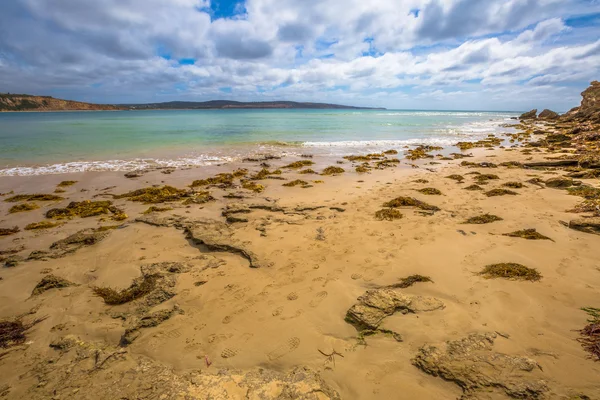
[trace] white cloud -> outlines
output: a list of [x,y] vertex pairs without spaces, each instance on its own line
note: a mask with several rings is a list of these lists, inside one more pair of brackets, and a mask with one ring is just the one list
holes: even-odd
[[[0,3],[0,90],[43,93],[60,90],[72,97],[96,101],[154,101],[180,98],[208,99],[226,96],[219,88],[232,88],[231,97],[247,100],[269,98],[362,103],[369,101],[388,107],[438,106],[444,101],[470,108],[496,108],[506,103],[513,108],[528,108],[532,102],[542,100],[549,106],[564,108],[600,71],[600,41],[593,41],[598,35],[580,35],[577,27],[569,27],[565,21],[568,16],[600,11],[600,3],[581,0],[370,0],[247,0],[244,14],[211,20],[209,0],[14,0]],[[507,87],[519,95],[510,102],[502,99]],[[177,59],[195,59],[194,65],[180,65]],[[237,13],[245,8],[238,4]]]

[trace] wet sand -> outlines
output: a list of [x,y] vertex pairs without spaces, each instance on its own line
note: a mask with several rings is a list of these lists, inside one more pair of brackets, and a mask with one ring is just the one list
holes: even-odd
[[[81,399],[127,398],[281,398],[406,399],[461,398],[462,387],[416,367],[414,360],[428,344],[444,349],[444,342],[459,340],[477,332],[496,336],[487,354],[495,361],[504,354],[533,361],[535,369],[519,368],[512,364],[495,366],[499,381],[526,387],[532,382],[545,388],[537,394],[530,392],[524,398],[573,398],[578,394],[600,399],[600,364],[590,359],[577,340],[588,316],[579,308],[598,305],[600,278],[597,235],[571,230],[559,222],[576,218],[569,211],[582,200],[561,190],[525,182],[535,177],[547,180],[558,172],[518,168],[488,168],[460,166],[461,161],[486,162],[545,160],[546,152],[522,154],[520,149],[472,149],[473,157],[449,161],[403,159],[399,166],[358,174],[348,160],[341,164],[314,157],[316,172],[331,164],[347,170],[338,176],[303,175],[283,168],[283,180],[269,179],[257,181],[267,188],[261,194],[242,189],[207,188],[216,201],[185,206],[180,201],[155,205],[173,210],[142,215],[150,205],[107,196],[164,183],[182,189],[195,180],[234,170],[236,166],[176,170],[168,175],[156,170],[130,180],[121,173],[94,173],[0,178],[0,193],[53,193],[59,181],[76,180],[57,202],[38,202],[40,209],[10,215],[7,210],[16,203],[0,201],[0,228],[20,226],[21,232],[0,238],[0,251],[24,247],[17,255],[25,257],[83,229],[122,224],[97,243],[57,258],[19,261],[15,267],[0,269],[0,317],[8,319],[31,312],[22,320],[45,317],[27,331],[25,343],[12,347],[0,359],[0,391],[9,399],[34,398]],[[444,305],[428,312],[411,308],[385,317],[379,327],[399,335],[377,334],[360,339],[357,328],[344,320],[348,311],[366,291],[397,284],[400,279],[417,273],[433,280],[393,291],[414,299],[433,299]],[[166,273],[173,296],[146,308],[143,298],[121,305],[108,305],[90,289],[95,286],[124,289],[141,276],[143,266],[164,262],[186,266],[176,273]],[[111,200],[129,216],[122,222],[111,221],[109,216],[69,219],[60,227],[38,231],[23,231],[26,224],[42,221],[47,210],[83,200]],[[240,377],[258,368],[283,374],[304,366],[320,376],[317,388],[286,396],[279,385],[261,383],[262,397],[242,384],[242,377],[223,382],[222,376]],[[543,278],[536,282],[485,278],[476,274],[488,264],[517,263],[537,269]],[[400,208],[401,220],[379,221],[374,216],[386,201],[409,195],[441,209],[430,213],[410,207]],[[512,181],[524,183],[515,195],[492,197],[464,188],[475,183],[475,172],[496,174],[500,178],[481,185],[485,192]],[[157,311],[169,311],[169,318],[139,330],[131,343],[121,346],[125,330]],[[32,289],[49,273],[77,284],[32,296]],[[467,388],[470,398],[507,398],[506,388]],[[222,214],[228,203],[253,207],[234,215],[248,221],[227,224]],[[529,240],[502,235],[531,227],[553,240]],[[487,212],[503,219],[489,224],[462,224],[467,219]],[[294,179],[305,179],[312,187],[282,187]],[[272,170],[297,159],[267,160]],[[260,170],[259,161],[241,164],[251,174]],[[230,248],[213,246],[213,240],[250,252],[250,257]],[[424,195],[416,190],[429,187],[439,189],[443,195]],[[223,198],[229,192],[244,192],[245,199]],[[66,336],[77,344],[57,346],[56,342]],[[445,177],[452,174],[463,175],[463,183]],[[582,179],[583,183],[597,186],[597,180]]]

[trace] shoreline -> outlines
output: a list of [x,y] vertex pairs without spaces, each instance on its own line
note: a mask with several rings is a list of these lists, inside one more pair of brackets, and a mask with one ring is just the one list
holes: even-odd
[[[497,145],[466,150],[474,156],[445,160],[426,149],[412,155],[422,158],[393,163],[394,153],[368,160],[369,173],[355,172],[363,163],[340,158],[292,157],[187,169],[149,171],[129,180],[117,171],[0,178],[0,200],[22,193],[53,193],[62,180],[79,180],[60,194],[65,200],[39,203],[39,209],[13,214],[7,212],[15,203],[0,201],[0,227],[20,226],[21,232],[0,238],[0,251],[26,248],[2,257],[17,264],[0,272],[0,317],[9,318],[27,313],[34,307],[36,316],[47,316],[27,332],[28,341],[0,360],[0,370],[10,388],[9,398],[37,398],[72,393],[73,387],[102,392],[97,398],[111,398],[118,391],[134,397],[152,382],[156,396],[182,392],[195,397],[238,398],[237,384],[263,388],[278,382],[293,390],[319,391],[326,398],[362,399],[395,398],[400,386],[407,398],[458,398],[463,392],[458,385],[435,377],[435,367],[449,368],[459,382],[466,377],[451,364],[468,365],[498,383],[483,390],[500,397],[513,387],[523,387],[540,397],[561,398],[583,394],[592,398],[600,396],[597,380],[600,365],[589,359],[577,338],[588,317],[580,308],[598,306],[600,275],[597,265],[597,235],[571,229],[560,223],[578,218],[571,211],[583,199],[543,184],[563,170],[522,168],[522,164],[570,154],[532,146],[554,129],[545,124],[526,124],[528,131],[544,130],[540,135],[522,130],[512,136],[522,146],[500,149]],[[351,318],[367,318],[369,314],[349,313],[365,293],[379,293],[415,273],[433,280],[393,291],[412,300],[405,313],[386,314],[371,337]],[[97,286],[125,289],[148,267],[177,262],[177,272],[160,272],[161,291],[173,294],[148,308],[149,296],[110,307],[90,289]],[[146,204],[112,196],[156,185],[187,189],[191,183],[241,168],[250,170],[230,183],[220,181],[195,187],[194,201],[215,197],[203,203],[173,201]],[[64,224],[51,229],[27,232],[23,226],[44,220],[44,212],[84,200],[109,200],[128,217],[118,222],[112,212],[93,217],[53,220]],[[431,345],[443,350],[445,341],[475,340],[473,335],[487,335],[477,356],[486,362],[474,362],[469,352],[460,360],[429,359],[426,350]],[[486,279],[478,274],[485,265],[514,262],[535,269],[542,275],[541,281]],[[120,225],[98,241],[54,258],[52,244],[81,230]],[[374,217],[384,203],[400,196],[414,197],[440,210],[399,207],[402,218],[388,222]],[[49,273],[77,284],[31,296],[36,284]],[[532,227],[552,240],[528,240],[503,235]],[[141,319],[168,311],[166,319],[126,334]],[[93,354],[77,363],[76,354],[90,354],[95,348],[106,362],[91,376]],[[503,218],[488,224],[464,224],[464,220],[488,213]],[[331,166],[345,169],[340,175],[298,174],[300,170],[322,171]],[[133,376],[127,387],[113,386],[115,372]],[[266,166],[271,171],[283,171],[261,180],[249,179]],[[303,367],[304,389],[289,373]],[[497,188],[517,194],[487,197],[484,193]],[[300,169],[282,168],[293,161],[315,162]],[[258,194],[244,187],[243,179],[252,184],[266,187]],[[44,258],[27,260],[31,251],[50,251]],[[585,185],[597,185],[597,178],[578,178]],[[418,192],[428,188],[441,190],[441,196]],[[307,182],[295,187],[282,186],[296,180]],[[535,366],[514,372],[514,364]],[[252,375],[258,366],[264,369],[259,379]],[[484,395],[479,389],[469,389],[465,394]],[[150,207],[172,209],[142,213]],[[477,183],[483,190],[464,190]],[[36,374],[26,375],[34,362]],[[123,338],[132,341],[121,348]]]

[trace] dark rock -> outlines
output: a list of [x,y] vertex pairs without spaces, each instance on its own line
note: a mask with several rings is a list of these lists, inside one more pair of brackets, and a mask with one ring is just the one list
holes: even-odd
[[538,118],[540,119],[553,120],[558,118],[559,116],[559,114],[555,112],[548,109],[544,109],[539,115]]
[[545,181],[546,186],[551,188],[555,188],[559,189],[566,188],[573,186],[574,182],[572,178],[568,177],[554,177]]
[[537,109],[533,109],[533,110],[524,113],[520,115],[519,119],[536,119],[537,117]]
[[600,235],[600,217],[593,217],[589,218],[583,218],[575,220],[570,221],[568,225],[569,228],[587,233],[595,234]]

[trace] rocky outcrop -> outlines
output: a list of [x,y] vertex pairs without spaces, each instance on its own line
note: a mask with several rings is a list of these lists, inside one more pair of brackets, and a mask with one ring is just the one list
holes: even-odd
[[58,99],[48,96],[36,96],[20,94],[0,94],[0,111],[46,111],[93,110],[119,110],[123,108],[112,105],[107,105],[93,104],[67,100]]
[[594,122],[600,122],[600,82],[594,80],[589,87],[581,93],[582,97],[581,105],[569,111],[564,117],[568,120],[586,120]]
[[[197,399],[227,400],[234,399],[288,400],[292,399],[305,400],[340,400],[340,396],[335,389],[323,380],[317,371],[301,366],[289,371],[277,371],[265,368],[256,368],[248,370],[239,370],[211,367],[208,357],[201,362],[209,365],[204,368],[182,373],[148,358],[131,353],[125,348],[119,348],[101,343],[87,343],[74,336],[69,335],[53,339],[50,346],[61,355],[52,359],[41,359],[35,362],[34,370],[37,378],[45,384],[39,385],[36,381],[28,393],[27,398],[38,400],[54,398],[90,398],[90,393],[94,399],[100,400],[149,398],[166,400]],[[126,382],[115,377],[128,377]]]
[[538,116],[539,119],[549,120],[553,120],[559,118],[559,114],[555,112],[548,109],[544,109]]
[[546,187],[553,188],[561,189],[566,188],[573,186],[576,182],[572,178],[568,177],[554,177],[545,181]]
[[499,353],[493,351],[494,342],[497,337],[496,333],[476,333],[455,341],[449,341],[441,346],[424,345],[412,360],[412,364],[429,374],[455,383],[463,389],[466,398],[479,398],[476,394],[481,391],[490,392],[499,391],[511,397],[521,399],[541,399],[548,390],[546,383],[540,377],[541,369],[536,361],[526,357]]
[[533,109],[533,110],[524,113],[520,115],[519,119],[523,120],[528,119],[536,119],[537,117],[537,109]]
[[352,324],[359,332],[364,331],[376,331],[385,318],[392,315],[397,312],[405,314],[432,311],[444,308],[444,305],[440,300],[429,297],[406,295],[396,290],[389,288],[382,288],[380,289],[369,290],[357,299],[358,303],[354,304],[347,312],[345,319],[348,323]]
[[53,243],[50,247],[49,251],[34,251],[29,255],[28,259],[33,260],[37,260],[47,258],[58,258],[66,256],[68,254],[72,253],[85,246],[93,245],[105,239],[110,233],[110,231],[96,231],[92,229],[85,229],[71,235],[66,238]]
[[572,220],[568,223],[568,227],[572,229],[587,233],[595,234],[600,235],[600,217],[592,217],[588,218],[584,218]]

